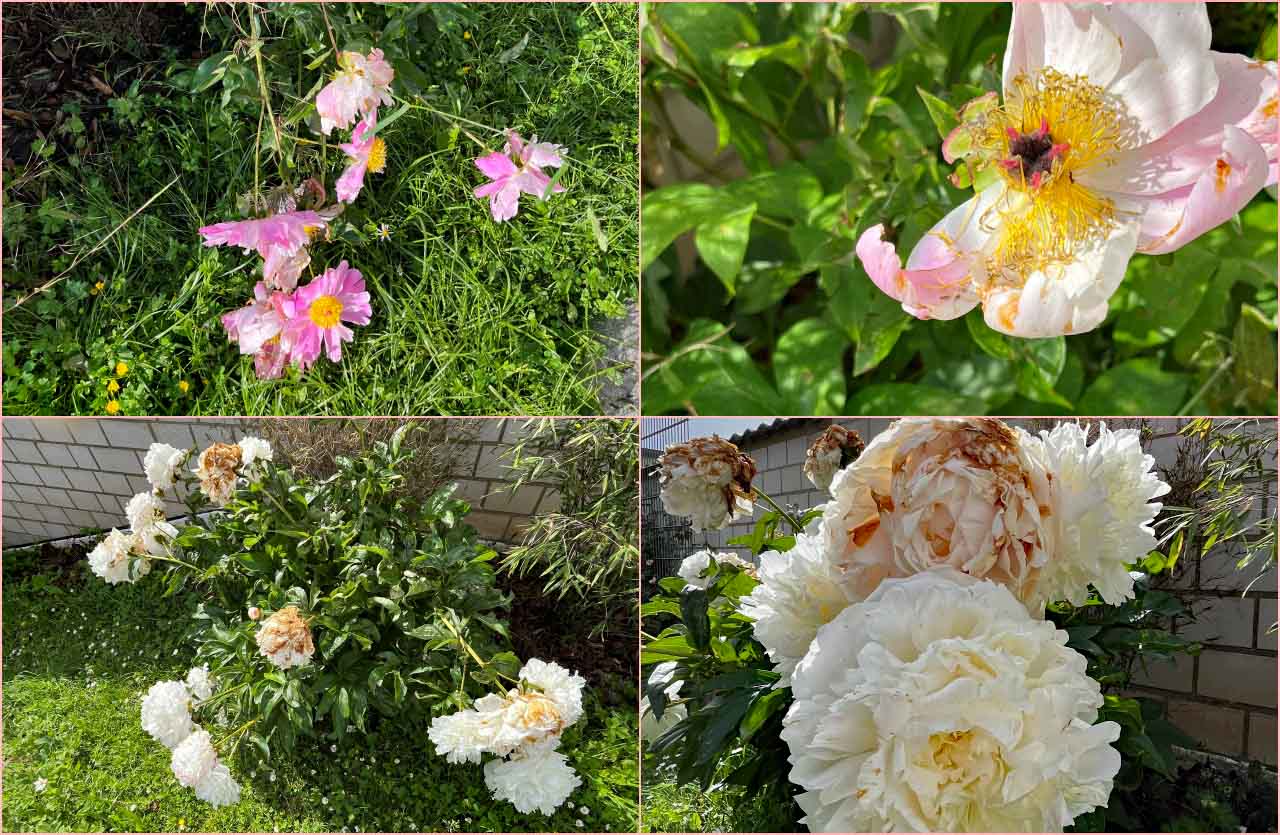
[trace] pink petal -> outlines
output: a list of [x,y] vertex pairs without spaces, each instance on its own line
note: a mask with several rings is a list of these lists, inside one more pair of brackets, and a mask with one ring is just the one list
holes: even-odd
[[561,155],[565,150],[564,146],[543,142],[538,142],[535,135],[533,143],[528,146],[528,163],[533,166],[544,167],[560,167],[564,163]]
[[361,192],[364,178],[367,168],[367,155],[364,160],[356,162],[346,168],[335,184],[335,193],[339,201],[348,204],[352,203]]
[[516,166],[508,156],[497,151],[474,159],[475,164],[485,175],[494,180],[515,174],[517,170]]
[[[512,179],[520,190],[541,200],[547,199],[548,186],[552,183],[550,177],[535,168],[525,168]],[[551,193],[562,193],[566,188],[557,182],[551,189]]]
[[517,213],[520,190],[510,179],[504,188],[491,195],[490,202],[491,214],[495,221],[502,222],[513,218]]
[[475,197],[480,198],[486,197],[497,193],[507,186],[509,179],[505,177],[500,179],[492,181],[474,189],[473,193]]

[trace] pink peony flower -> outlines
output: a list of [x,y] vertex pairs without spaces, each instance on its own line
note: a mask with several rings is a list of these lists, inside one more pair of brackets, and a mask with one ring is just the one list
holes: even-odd
[[376,126],[376,110],[364,117],[356,127],[351,137],[352,141],[338,146],[352,159],[352,164],[346,168],[335,184],[335,190],[338,200],[348,204],[354,201],[361,191],[366,170],[379,174],[384,170],[386,159],[386,147],[382,137],[365,135]]
[[332,81],[321,90],[316,99],[316,107],[321,119],[321,132],[327,135],[336,127],[345,129],[359,118],[374,113],[379,105],[391,105],[394,100],[390,94],[389,87],[394,77],[394,70],[384,59],[381,49],[373,49],[367,57],[353,51],[343,51],[338,58],[339,70]]
[[279,264],[279,259],[296,255],[309,241],[311,232],[327,228],[327,221],[315,211],[291,211],[262,218],[225,222],[199,228],[199,232],[204,238],[204,246],[241,246],[245,251],[256,250],[265,260],[274,254]]
[[303,271],[310,264],[310,255],[305,247],[291,255],[279,248],[271,248],[264,261],[263,270],[264,281],[269,288],[276,288],[284,290],[291,290],[295,287]]
[[276,379],[282,376],[285,365],[288,363],[290,356],[288,348],[281,343],[283,334],[279,334],[265,341],[254,357],[255,373],[259,379]]
[[942,146],[947,162],[963,157],[978,170],[988,172],[990,185],[944,217],[914,248],[904,269],[894,245],[884,240],[883,224],[865,230],[855,251],[873,282],[917,318],[955,319],[981,303],[988,326],[1016,337],[1044,337],[1085,332],[1100,326],[1134,252],[1170,253],[1232,217],[1262,188],[1277,181],[1277,65],[1210,51],[1210,24],[1204,4],[1137,4],[1091,5],[1016,3],[1004,62],[1002,106],[992,93],[970,103],[961,114],[963,121]]
[[258,282],[254,289],[254,299],[244,307],[223,315],[221,321],[230,341],[239,345],[242,355],[257,354],[267,342],[279,336],[285,324],[292,314],[293,302],[291,297],[281,292],[271,292],[264,282]]
[[304,370],[314,363],[324,347],[330,360],[336,362],[341,360],[341,342],[351,342],[354,336],[353,331],[340,323],[347,322],[358,325],[367,325],[371,317],[370,295],[365,289],[365,283],[359,271],[350,268],[344,259],[337,268],[330,268],[307,285],[299,288],[294,294],[292,314],[283,331],[283,340],[287,342],[291,360]]
[[[531,143],[525,144],[519,134],[513,131],[507,131],[508,140],[502,152],[494,152],[475,159],[476,166],[492,181],[475,189],[473,194],[478,198],[489,197],[491,213],[495,221],[505,221],[515,216],[518,210],[519,193],[524,192],[542,201],[552,180],[540,169],[544,167],[559,167],[564,163],[561,155],[565,147],[549,143],[539,143],[535,134]],[[552,190],[557,194],[566,190],[558,182]]]

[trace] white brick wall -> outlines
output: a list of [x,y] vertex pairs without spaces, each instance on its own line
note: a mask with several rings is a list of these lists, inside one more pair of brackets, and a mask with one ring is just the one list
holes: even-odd
[[[123,507],[133,494],[148,489],[142,469],[142,457],[151,443],[161,441],[178,447],[205,446],[215,441],[232,442],[252,430],[253,421],[215,418],[172,420],[144,418],[6,418],[3,422],[3,480],[0,491],[3,508],[3,544],[6,548],[125,526]],[[458,451],[452,476],[459,483],[459,494],[473,504],[469,520],[484,538],[505,542],[516,542],[531,516],[559,508],[559,495],[551,485],[534,483],[512,492],[504,455],[523,433],[524,422],[516,419],[480,419],[472,438]],[[169,503],[172,516],[184,512],[180,502]]]

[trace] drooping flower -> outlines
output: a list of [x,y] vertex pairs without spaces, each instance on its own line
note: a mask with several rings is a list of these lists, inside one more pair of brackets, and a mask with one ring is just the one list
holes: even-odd
[[228,245],[241,247],[244,251],[255,250],[263,259],[275,258],[277,264],[282,259],[294,256],[307,245],[313,232],[327,228],[327,221],[315,211],[306,210],[280,213],[265,217],[219,223],[199,228],[199,232],[204,238],[204,246]]
[[144,457],[144,470],[149,483],[157,490],[168,490],[173,488],[175,484],[175,476],[186,457],[187,452],[163,443],[152,443]]
[[323,348],[331,361],[341,361],[341,343],[353,341],[354,332],[343,324],[367,325],[371,318],[370,294],[365,290],[365,283],[360,272],[349,267],[344,259],[337,267],[331,268],[305,286],[298,288],[294,295],[294,314],[285,325],[284,334],[290,346],[291,359],[304,371],[318,359]]
[[263,270],[263,282],[267,288],[287,291],[294,289],[305,268],[310,264],[310,255],[305,247],[291,254],[280,248],[272,248],[264,259]]
[[1107,604],[1117,605],[1133,596],[1133,579],[1126,565],[1140,560],[1157,545],[1152,523],[1163,506],[1155,500],[1171,489],[1153,470],[1154,458],[1143,452],[1137,431],[1128,429],[1112,432],[1100,423],[1094,444],[1087,444],[1087,428],[1066,421],[1039,435],[1045,468],[1054,475],[1049,490],[1051,513],[1048,520],[1055,528],[1053,557],[1044,567],[1031,600],[1034,605],[1064,600],[1080,606],[1086,602],[1091,584]]
[[212,695],[216,687],[216,681],[210,677],[208,663],[190,669],[186,678],[186,687],[196,702],[202,702],[208,700]]
[[335,192],[339,201],[350,204],[361,192],[366,171],[382,174],[386,163],[386,144],[380,136],[369,135],[376,125],[376,110],[360,121],[353,132],[350,142],[338,146],[353,161],[344,171],[335,184]]
[[165,517],[163,502],[150,492],[135,494],[126,505],[125,512],[139,547],[148,554],[157,556],[168,552],[167,542],[178,535],[178,529],[168,522]]
[[755,495],[751,483],[756,473],[756,463],[731,443],[714,436],[697,438],[686,443],[669,446],[660,460],[661,501],[665,510],[672,515],[690,517],[694,531],[719,530],[731,522],[752,515]]
[[519,679],[539,691],[554,702],[562,729],[574,724],[583,716],[582,693],[586,680],[554,662],[548,662],[532,657],[521,669],[518,674]]
[[112,529],[94,548],[87,556],[91,570],[111,585],[127,582],[132,583],[149,573],[151,566],[144,554],[135,556],[135,553],[142,550],[142,543],[136,535]]
[[241,793],[240,787],[231,775],[227,766],[220,762],[216,762],[203,779],[194,786],[195,793],[198,798],[207,802],[216,808],[237,803]]
[[517,132],[507,130],[507,141],[502,152],[494,152],[475,159],[475,165],[492,181],[475,189],[473,194],[478,198],[489,197],[492,217],[496,221],[502,222],[516,216],[519,196],[522,192],[541,200],[547,199],[549,186],[551,194],[565,192],[565,187],[558,183],[551,187],[551,179],[542,169],[546,167],[560,167],[563,163],[564,147],[550,143],[539,143],[536,134],[531,142],[526,144]]
[[548,741],[515,753],[507,760],[493,760],[484,765],[485,783],[495,799],[510,802],[522,815],[537,811],[549,816],[565,802],[576,788],[581,785],[581,780],[569,764],[564,754],[555,750],[554,740]]
[[756,567],[731,552],[712,552],[708,549],[702,549],[683,559],[677,573],[689,586],[700,589],[707,589],[711,584],[714,576],[704,576],[713,565],[720,564],[734,565],[752,577],[756,577]]
[[241,471],[248,473],[257,461],[273,461],[273,450],[271,444],[266,440],[253,436],[245,436],[237,444],[241,451]]
[[190,714],[191,698],[186,686],[181,681],[161,681],[151,686],[142,702],[141,713],[141,726],[151,736],[166,747],[172,750],[192,733],[194,726]]
[[807,451],[803,471],[807,478],[820,490],[827,490],[837,471],[847,466],[861,454],[865,446],[857,432],[833,423],[812,444]]
[[320,117],[322,134],[328,135],[334,127],[345,129],[361,117],[374,114],[380,105],[391,105],[394,101],[388,89],[394,78],[394,70],[384,57],[381,49],[374,49],[366,56],[354,51],[342,51],[338,58],[339,69],[333,80],[316,95],[316,107]]
[[184,786],[193,788],[204,780],[210,773],[218,762],[217,753],[213,747],[210,735],[207,731],[197,727],[182,741],[172,749],[171,768],[178,781]]
[[[781,678],[774,686],[787,687],[797,664],[807,651],[818,630],[859,598],[855,591],[857,585],[849,582],[842,571],[828,558],[829,554],[819,538],[802,534],[797,537],[794,547],[785,552],[769,551],[760,555],[759,584],[741,601],[740,612],[755,621],[753,634],[766,649]],[[864,585],[873,588],[890,572],[886,564],[879,577],[862,577]]]
[[259,354],[269,341],[278,344],[278,338],[292,313],[293,304],[290,296],[284,293],[270,290],[264,282],[258,282],[254,289],[254,299],[246,306],[224,314],[220,320],[231,342],[238,344],[242,355]]
[[216,506],[226,506],[234,490],[238,470],[241,464],[241,449],[234,444],[213,443],[200,454],[194,473],[200,481],[201,492]]
[[1053,554],[1052,529],[1045,518],[1051,514],[1048,473],[1028,450],[1029,436],[994,419],[907,418],[897,421],[872,441],[857,461],[836,476],[831,486],[832,499],[824,509],[821,531],[828,558],[843,574],[854,599],[864,599],[885,577],[900,577],[948,565],[978,578],[986,578],[1007,585],[1019,599],[1030,600],[1038,575]]
[[1107,803],[1122,758],[1111,746],[1121,731],[1115,722],[1095,723],[1103,700],[1098,683],[1086,674],[1086,658],[1066,647],[1067,634],[1046,621],[1032,617],[1007,588],[945,568],[883,583],[867,600],[846,609],[820,631],[791,680],[795,702],[785,717],[782,737],[790,747],[791,781],[805,790],[795,798],[807,815],[801,820],[814,832],[1060,832],[1079,816]]
[[1172,6],[1153,4],[1080,5],[1016,3],[1004,61],[1002,105],[993,93],[971,102],[961,113],[962,123],[942,145],[947,162],[962,158],[988,181],[974,198],[952,211],[915,246],[904,269],[881,224],[866,230],[857,243],[857,255],[874,283],[917,318],[956,319],[980,303],[989,327],[1014,336],[1044,337],[1087,332],[1101,324],[1133,252],[1169,253],[1230,218],[1277,175],[1276,65],[1210,51],[1210,26],[1204,3]]
[[648,696],[643,696],[640,703],[641,736],[647,746],[651,746],[653,742],[677,724],[687,718],[687,708],[683,703],[673,705],[672,701],[678,699],[684,680],[673,680],[678,666],[677,662],[671,661],[657,664],[648,676],[648,687],[662,686],[667,702],[660,719],[654,714]]
[[308,664],[315,650],[311,634],[306,621],[301,617],[297,607],[291,605],[279,610],[270,616],[259,628],[256,635],[256,641],[261,654],[269,659],[276,666],[282,669]]

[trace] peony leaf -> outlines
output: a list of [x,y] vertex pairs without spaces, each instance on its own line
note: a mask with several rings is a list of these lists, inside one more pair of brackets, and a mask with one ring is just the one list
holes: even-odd
[[818,318],[801,320],[779,337],[773,358],[773,370],[778,391],[790,407],[789,414],[806,415],[834,415],[842,413],[845,397],[844,358],[849,342],[845,334]]
[[732,297],[736,290],[736,279],[740,271],[749,240],[751,223],[756,211],[756,203],[752,203],[713,220],[702,223],[696,228],[695,241],[699,254],[710,269],[719,277]]

